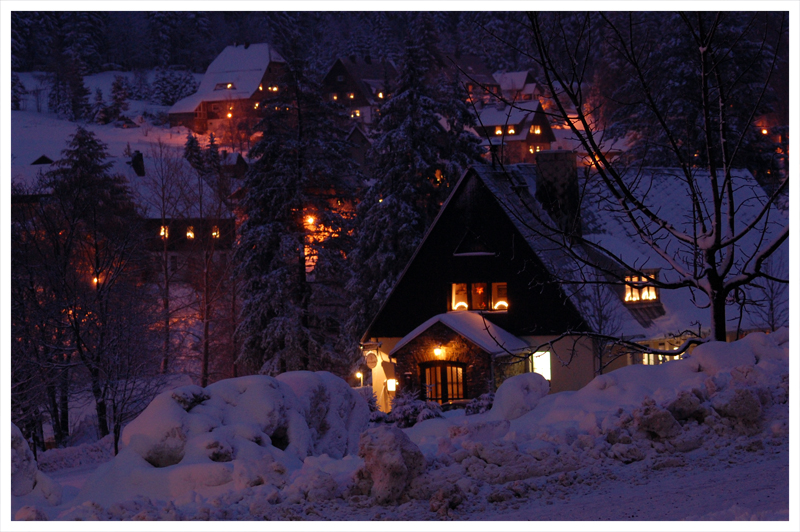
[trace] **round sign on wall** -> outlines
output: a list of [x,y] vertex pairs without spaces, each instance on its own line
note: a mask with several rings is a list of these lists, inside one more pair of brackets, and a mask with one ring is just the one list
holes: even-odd
[[366,356],[366,362],[367,366],[371,369],[374,369],[377,365],[377,357],[375,353],[370,352]]

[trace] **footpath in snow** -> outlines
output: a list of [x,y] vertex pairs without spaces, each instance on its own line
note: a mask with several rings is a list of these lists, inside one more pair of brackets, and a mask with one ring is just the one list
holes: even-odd
[[73,482],[54,465],[60,462],[43,453],[39,468],[20,434],[12,440],[12,510],[16,519],[65,520],[632,520],[789,520],[789,334],[785,328],[771,335],[753,334],[735,343],[710,343],[699,346],[688,358],[656,366],[632,366],[598,377],[580,391],[547,395],[547,382],[536,373],[512,377],[499,388],[490,411],[468,416],[460,410],[404,428],[371,421],[367,402],[343,381],[328,373],[294,372],[274,377],[252,376],[218,382],[207,387],[185,386],[159,395],[140,416],[123,430],[120,454],[99,466],[84,482]]

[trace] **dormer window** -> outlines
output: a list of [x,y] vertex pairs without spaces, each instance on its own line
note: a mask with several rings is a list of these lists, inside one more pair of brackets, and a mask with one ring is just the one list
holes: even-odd
[[624,301],[629,304],[642,302],[658,301],[658,293],[655,286],[649,285],[641,286],[641,283],[649,283],[648,276],[652,279],[656,278],[655,272],[646,274],[647,276],[631,275],[625,276],[625,292]]
[[169,236],[169,230],[168,226],[162,226],[164,225],[160,226],[160,237],[163,239],[167,239]]
[[515,127],[513,126],[508,126],[508,134],[510,135],[514,135],[515,133]]
[[502,135],[503,131],[502,132],[502,127],[498,126],[497,126],[495,130],[495,135]]
[[474,310],[482,310],[487,311],[491,310],[504,311],[509,308],[507,289],[507,283],[494,283],[479,282],[475,283],[453,283],[452,288],[451,311]]
[[214,90],[236,90],[236,87],[234,83],[230,82],[226,82],[222,83],[217,83],[215,86]]

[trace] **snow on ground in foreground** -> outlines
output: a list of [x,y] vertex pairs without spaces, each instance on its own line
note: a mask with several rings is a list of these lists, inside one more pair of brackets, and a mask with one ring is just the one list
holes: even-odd
[[[12,510],[20,518],[44,516],[50,519],[366,520],[789,520],[788,333],[785,329],[769,335],[752,334],[737,343],[704,343],[687,359],[656,366],[631,366],[597,378],[581,390],[543,396],[536,376],[513,380],[499,390],[497,409],[475,416],[455,415],[429,420],[401,432],[372,424],[357,456],[353,443],[357,429],[366,428],[363,399],[342,399],[347,390],[329,374],[288,374],[278,378],[250,377],[221,381],[206,388],[186,387],[161,395],[123,432],[124,448],[118,457],[98,468],[77,494],[65,488],[62,505],[52,506],[32,495],[12,498]],[[374,501],[379,475],[394,471],[405,475],[402,485],[393,486],[397,499],[383,506]],[[386,457],[382,474],[373,468],[383,453]],[[56,481],[67,482],[70,477],[50,473]],[[420,469],[418,449],[424,456],[424,468]],[[369,448],[377,441],[386,449]]]

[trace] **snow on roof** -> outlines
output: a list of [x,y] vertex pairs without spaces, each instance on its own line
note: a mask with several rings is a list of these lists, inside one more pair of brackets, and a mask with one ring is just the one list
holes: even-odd
[[437,323],[441,323],[473,343],[488,353],[495,355],[504,355],[507,351],[516,352],[522,351],[528,347],[528,343],[489,321],[490,316],[479,312],[463,311],[441,313],[429,319],[409,333],[397,343],[390,353],[390,357],[432,326]]
[[499,126],[510,124],[514,125],[519,124],[528,119],[531,114],[536,112],[540,104],[537,100],[530,100],[516,103],[512,105],[506,105],[501,108],[494,106],[487,106],[482,109],[479,116],[479,123],[486,127]]
[[503,91],[517,91],[524,90],[526,86],[532,87],[535,85],[525,83],[529,75],[529,71],[519,71],[515,72],[499,72],[492,74],[497,81]]
[[[227,46],[218,57],[210,64],[196,93],[175,103],[170,110],[170,114],[193,112],[202,101],[224,101],[250,98],[257,90],[270,63],[275,62],[284,62],[283,58],[267,43],[247,45]],[[218,89],[221,85],[226,87],[230,84],[231,88]]]
[[[616,202],[606,201],[607,194],[596,180],[589,179],[589,201],[583,201],[584,236],[637,268],[659,270],[659,279],[665,281],[677,281],[680,274],[634,232],[630,224],[625,222]],[[692,200],[686,191],[685,177],[678,168],[644,168],[636,174],[630,172],[624,177],[630,182],[635,182],[634,191],[655,213],[680,230],[693,234]],[[646,329],[650,337],[655,333],[664,335],[688,328],[692,322],[699,322],[705,327],[710,326],[710,310],[695,306],[690,288],[673,290],[659,290],[659,297],[666,312],[665,316],[655,319],[652,326]],[[767,200],[767,195],[749,171],[742,169],[731,170],[736,207],[735,232],[740,232],[758,216]],[[761,231],[755,231],[738,241],[736,255],[740,262],[753,256],[758,249],[763,249],[789,221],[786,215],[774,206],[759,226],[765,228],[766,238],[760,243]],[[707,171],[697,169],[693,176],[701,194],[708,202],[711,192],[711,182]],[[672,241],[670,255],[688,257],[688,249],[681,250],[677,241]],[[738,323],[730,322],[727,326],[734,331]],[[779,250],[778,259],[783,261],[783,250]],[[697,303],[702,306],[704,297],[700,296]],[[624,334],[635,334],[632,330]]]

